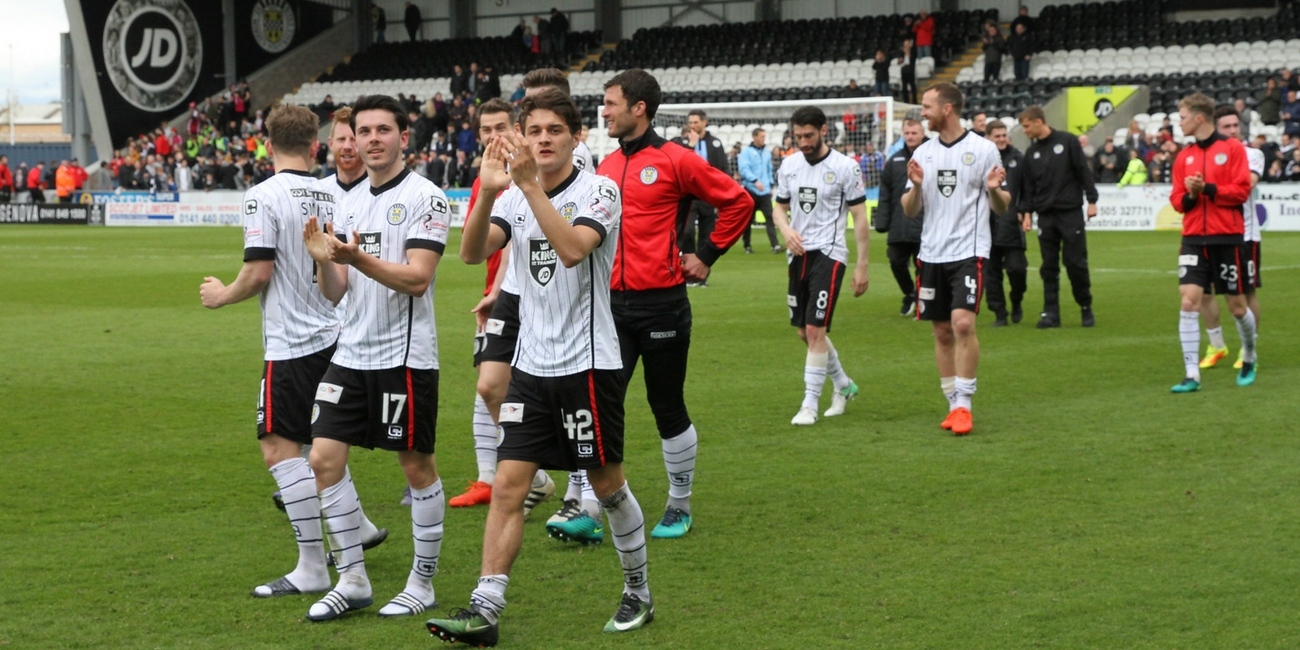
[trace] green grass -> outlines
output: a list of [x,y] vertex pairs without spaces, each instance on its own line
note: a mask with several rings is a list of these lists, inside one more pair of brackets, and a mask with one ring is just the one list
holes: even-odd
[[[783,257],[733,252],[720,262],[708,289],[692,290],[695,325],[688,403],[702,438],[694,505],[697,527],[685,540],[650,543],[650,574],[659,618],[643,632],[611,638],[599,631],[618,603],[619,575],[613,547],[570,548],[546,539],[542,523],[554,502],[533,516],[509,592],[501,643],[515,648],[788,648],[1294,648],[1300,562],[1300,450],[1295,443],[1296,404],[1300,234],[1270,233],[1266,239],[1260,379],[1251,389],[1236,388],[1230,367],[1207,371],[1201,393],[1176,397],[1167,391],[1182,375],[1177,335],[1176,233],[1094,233],[1090,241],[1098,327],[1083,331],[1076,310],[1066,307],[1061,331],[1033,330],[1042,287],[1032,272],[1026,323],[996,331],[980,316],[982,357],[974,436],[956,439],[937,428],[944,413],[927,325],[898,317],[899,296],[885,263],[882,236],[873,241],[872,289],[865,297],[841,301],[833,337],[848,370],[864,391],[845,416],[796,430],[788,424],[801,399],[803,350],[786,320]],[[381,620],[373,612],[400,588],[411,563],[400,471],[392,454],[358,450],[351,468],[371,518],[395,534],[367,557],[378,605],[326,625],[303,621],[311,597],[255,600],[248,590],[291,569],[297,553],[255,443],[253,418],[261,355],[256,301],[213,312],[201,308],[196,291],[204,274],[231,279],[241,263],[239,229],[107,229],[19,226],[4,228],[0,260],[0,646],[31,648],[359,648],[436,646],[418,620]],[[475,475],[470,427],[474,390],[471,315],[484,271],[449,258],[441,266],[436,291],[442,370],[438,461],[452,495]],[[639,375],[628,393],[627,474],[649,520],[658,520],[667,488],[658,443]],[[437,590],[444,607],[465,605],[478,573],[484,509],[449,511]]]

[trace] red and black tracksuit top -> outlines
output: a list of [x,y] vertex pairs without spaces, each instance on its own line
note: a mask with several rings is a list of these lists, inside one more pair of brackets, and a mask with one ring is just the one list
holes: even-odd
[[[1251,190],[1247,156],[1243,145],[1235,139],[1225,138],[1216,132],[1206,140],[1200,140],[1179,152],[1173,166],[1171,204],[1178,212],[1183,213],[1183,243],[1196,245],[1233,244],[1241,242],[1244,231],[1243,205],[1248,198]],[[1205,183],[1203,191],[1193,199],[1186,187],[1185,179],[1202,173]]]
[[597,173],[616,182],[620,188],[623,209],[617,251],[611,277],[611,292],[615,304],[657,304],[686,297],[677,235],[679,224],[689,217],[692,201],[701,200],[718,209],[717,224],[709,240],[700,244],[696,254],[703,263],[710,266],[738,240],[754,214],[754,201],[735,180],[712,166],[692,150],[661,138],[651,129],[635,140],[620,141],[620,148],[601,161]]

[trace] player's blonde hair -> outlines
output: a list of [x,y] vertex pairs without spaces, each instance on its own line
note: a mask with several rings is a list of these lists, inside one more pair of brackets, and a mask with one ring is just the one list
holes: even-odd
[[274,108],[266,121],[266,126],[270,136],[270,142],[275,151],[283,155],[300,156],[309,155],[312,147],[316,140],[319,127],[319,119],[316,114],[305,107],[294,105],[281,105]]
[[329,136],[332,141],[335,128],[340,124],[346,124],[351,128],[352,109],[346,106],[336,109],[333,114]]

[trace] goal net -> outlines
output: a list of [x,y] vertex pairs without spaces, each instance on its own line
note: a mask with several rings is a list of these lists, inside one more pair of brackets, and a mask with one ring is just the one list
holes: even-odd
[[[777,150],[789,149],[793,145],[784,139],[791,134],[790,119],[795,110],[804,106],[817,106],[827,115],[829,143],[841,151],[863,153],[869,141],[882,155],[900,136],[902,119],[909,116],[919,117],[920,106],[899,102],[890,97],[695,104],[664,104],[659,107],[654,123],[657,133],[668,139],[679,137],[686,126],[689,113],[697,109],[706,111],[709,130],[729,152],[736,143],[746,147],[751,141],[753,129],[762,128],[767,134],[766,146]],[[617,146],[617,142],[598,137],[591,149],[602,157]],[[602,119],[592,135],[605,133]]]

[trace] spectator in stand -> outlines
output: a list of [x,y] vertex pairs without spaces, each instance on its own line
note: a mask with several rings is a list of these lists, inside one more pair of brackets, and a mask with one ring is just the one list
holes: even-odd
[[1285,175],[1288,180],[1293,182],[1300,181],[1300,149],[1293,149],[1291,153],[1291,159],[1286,164],[1284,170]]
[[1129,160],[1123,176],[1118,183],[1118,187],[1124,187],[1128,185],[1144,185],[1147,181],[1147,168],[1140,156],[1140,152],[1135,147],[1129,150]]
[[916,82],[916,49],[911,39],[904,39],[900,55],[897,60],[900,66],[901,84],[900,101],[915,104],[917,91]]
[[13,202],[18,203],[29,201],[30,194],[27,186],[29,171],[27,164],[24,162],[19,164],[14,173],[15,191]]
[[512,31],[509,37],[509,42],[512,42],[521,46],[520,53],[527,53],[528,49],[524,42],[524,36],[527,30],[528,30],[525,19],[521,17],[519,22]]
[[457,152],[457,159],[458,187],[465,188],[472,187],[476,174],[476,170],[471,164],[471,160],[466,151],[462,150]]
[[72,199],[72,195],[75,190],[75,180],[68,161],[63,159],[60,163],[56,171],[56,194],[59,203],[70,203]]
[[1022,5],[1019,7],[1018,16],[1011,22],[1011,27],[1013,31],[1019,26],[1023,25],[1026,34],[1032,34],[1034,27],[1034,19],[1029,16],[1029,11],[1027,6]]
[[1120,153],[1115,148],[1113,137],[1107,137],[1101,150],[1097,152],[1093,162],[1093,171],[1098,183],[1107,184],[1113,184],[1118,182],[1120,178]]
[[1138,150],[1143,148],[1145,135],[1142,129],[1136,120],[1131,120],[1128,129],[1123,148],[1130,150]]
[[1259,113],[1262,124],[1275,126],[1280,120],[1280,114],[1282,99],[1282,94],[1276,79],[1269,77],[1266,83],[1266,88],[1258,94],[1255,110]]
[[155,151],[158,155],[165,156],[169,156],[171,152],[171,143],[161,128],[155,131]]
[[422,17],[419,9],[412,3],[408,1],[405,6],[404,19],[404,24],[410,41],[415,41],[420,39],[416,38],[420,35],[422,24]]
[[1283,68],[1280,73],[1280,78],[1279,85],[1283,91],[1300,91],[1300,78],[1296,77],[1290,69]]
[[985,23],[982,46],[985,59],[983,81],[988,82],[1000,80],[1003,53],[1006,49],[1006,42],[997,24],[991,21]]
[[925,10],[919,12],[918,18],[913,27],[915,38],[916,54],[918,58],[933,57],[932,50],[935,28],[935,19]]
[[875,78],[875,82],[873,88],[872,96],[887,96],[891,95],[889,80],[889,72],[890,64],[883,49],[877,49],[875,56],[875,60],[873,66]]
[[468,155],[474,153],[478,147],[474,131],[470,127],[471,121],[468,119],[462,122],[461,128],[458,134],[458,150]]
[[190,168],[188,160],[182,158],[177,164],[173,175],[176,191],[188,191],[193,189],[192,169]]
[[519,82],[509,101],[517,107],[525,96],[526,92],[522,83]]
[[1172,181],[1172,168],[1178,152],[1178,145],[1171,140],[1163,142],[1158,153],[1153,158],[1148,167],[1149,177],[1152,183],[1166,183]]
[[196,102],[189,102],[189,110],[186,127],[187,134],[191,136],[197,135],[199,129],[202,123],[202,114],[198,107]]
[[534,24],[534,30],[536,37],[534,45],[534,51],[539,53],[544,56],[549,55],[551,51],[552,42],[550,36],[549,21],[541,18],[540,16],[534,16],[533,20]]
[[1025,25],[1021,23],[1014,26],[1012,34],[1007,43],[1007,49],[1013,60],[1014,75],[1017,81],[1023,81],[1029,78],[1031,61],[1034,49],[1032,39],[1027,32]]
[[318,106],[318,115],[324,120],[328,120],[333,114],[337,107],[331,95],[327,94],[323,101]]
[[1249,142],[1251,115],[1251,111],[1247,108],[1244,100],[1239,98],[1234,101],[1233,106],[1238,112],[1240,125],[1239,130],[1240,136],[1243,142]]
[[865,145],[865,149],[859,160],[859,164],[865,188],[878,188],[880,185],[881,173],[885,163],[885,157],[875,150],[873,142],[867,141]]
[[1085,155],[1089,158],[1095,157],[1097,150],[1095,146],[1091,145],[1087,134],[1078,136],[1079,143]]
[[446,178],[448,163],[448,157],[444,154],[432,154],[425,168],[425,175],[429,180],[442,189],[446,189]]
[[387,23],[386,12],[375,3],[371,2],[371,17],[375,32],[375,43],[385,43],[385,35]]
[[1280,182],[1287,180],[1284,170],[1283,160],[1272,160],[1263,180],[1273,183]]
[[13,176],[8,164],[8,157],[4,155],[0,155],[0,203],[10,203],[13,199],[15,191],[15,186]]
[[742,144],[737,141],[727,155],[729,172],[733,179],[739,183],[741,179],[739,172],[739,162],[738,158],[742,148]]
[[1288,89],[1286,102],[1282,104],[1281,108],[1280,117],[1284,124],[1284,133],[1293,137],[1300,135],[1300,101],[1297,101],[1297,91]]
[[484,79],[488,89],[488,98],[499,98],[501,94],[500,77],[495,74],[493,65],[489,63],[484,65]]
[[1285,161],[1290,156],[1292,151],[1296,148],[1296,145],[1294,137],[1287,133],[1283,133],[1280,138],[1279,149],[1278,147],[1277,157]]
[[549,33],[552,42],[551,49],[556,54],[561,55],[565,52],[566,40],[566,36],[570,28],[568,20],[566,16],[556,8],[553,7],[550,12]]
[[88,178],[88,174],[84,168],[79,164],[79,160],[74,157],[70,163],[70,167],[74,182],[74,190],[82,190]]
[[846,98],[852,98],[865,97],[869,96],[869,93],[858,85],[855,79],[850,79],[844,91],[843,96]]
[[982,137],[985,137],[987,122],[987,114],[981,111],[976,113],[972,116],[971,127],[971,131]]
[[463,93],[469,90],[469,76],[460,65],[454,65],[450,85],[450,93],[454,99]]

